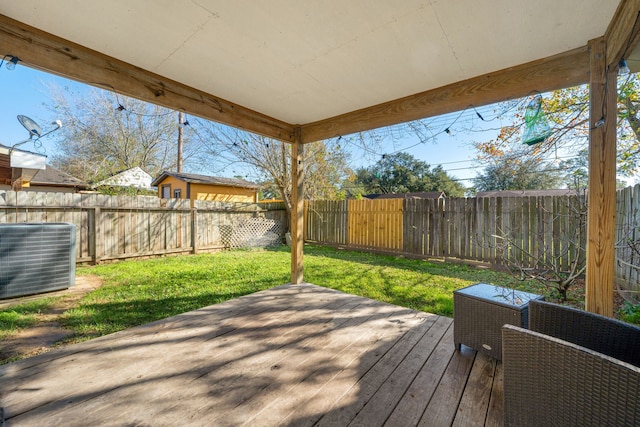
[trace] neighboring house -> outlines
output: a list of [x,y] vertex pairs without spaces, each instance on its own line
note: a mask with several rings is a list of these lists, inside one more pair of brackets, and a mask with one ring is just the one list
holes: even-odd
[[132,187],[137,189],[154,190],[152,183],[153,179],[152,176],[139,167],[135,167],[130,169],[120,172],[112,176],[93,185],[92,186],[93,188],[106,186],[107,187]]
[[444,192],[436,192],[418,192],[408,193],[386,194],[377,194],[363,195],[364,198],[373,200],[380,199],[395,199],[399,198],[404,199],[439,199],[447,197]]
[[584,190],[579,191],[574,189],[550,189],[548,190],[513,190],[491,191],[478,192],[476,195],[477,198],[488,197],[529,197],[552,196],[569,196],[579,194],[584,194]]
[[258,192],[259,186],[254,183],[240,179],[216,177],[201,175],[171,172],[165,171],[150,184],[158,187],[158,196],[161,198],[175,198],[190,199],[193,205],[193,200],[199,200],[254,203],[258,201]]
[[29,191],[66,192],[76,192],[88,188],[87,184],[74,177],[56,169],[46,165],[46,156],[41,154],[35,153],[0,145],[0,190]]
[[64,172],[47,165],[44,170],[39,170],[32,179],[28,188],[23,188],[23,190],[45,192],[68,192],[73,193],[88,189],[88,185],[80,180]]

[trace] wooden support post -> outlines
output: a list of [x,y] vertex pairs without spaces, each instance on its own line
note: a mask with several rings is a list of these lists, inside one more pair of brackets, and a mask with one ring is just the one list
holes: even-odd
[[586,294],[586,310],[608,316],[613,317],[614,262],[616,191],[616,133],[617,111],[617,67],[607,67],[606,44],[602,37],[589,42],[591,63],[590,82],[590,122],[589,145],[589,179],[588,196]]
[[303,247],[304,241],[303,237],[304,221],[304,208],[303,185],[304,181],[303,148],[301,141],[301,133],[300,128],[297,128],[295,141],[292,145],[291,158],[291,174],[292,180],[291,203],[291,283],[296,284],[303,283]]
[[12,168],[11,189],[12,191],[16,191],[17,192],[22,190],[24,185],[23,170],[22,168]]

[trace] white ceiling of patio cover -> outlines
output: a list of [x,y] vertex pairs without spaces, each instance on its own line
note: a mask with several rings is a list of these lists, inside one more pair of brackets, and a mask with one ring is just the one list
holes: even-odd
[[589,40],[603,35],[618,5],[618,0],[401,0],[397,1],[377,0],[225,0],[0,0],[0,13],[79,44],[291,124],[304,124],[331,117],[584,46]]

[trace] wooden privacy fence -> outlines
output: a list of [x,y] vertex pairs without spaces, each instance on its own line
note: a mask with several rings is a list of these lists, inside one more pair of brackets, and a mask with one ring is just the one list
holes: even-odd
[[348,241],[350,246],[358,248],[369,248],[373,247],[391,250],[402,250],[403,234],[402,236],[403,218],[402,199],[386,199],[377,201],[376,205],[376,209],[371,209],[370,200],[348,200]]
[[305,240],[338,245],[347,245],[353,248],[375,250],[402,251],[403,233],[403,205],[401,199],[372,200],[325,201],[319,201],[305,202],[305,215],[306,219]]
[[620,280],[622,286],[627,283],[635,284],[632,290],[640,293],[640,185],[635,185],[618,191],[617,197],[616,222],[616,278]]
[[[568,268],[573,255],[572,249],[584,240],[583,234],[585,207],[577,196],[548,197],[470,198],[440,199],[399,199],[332,201],[311,201],[306,203],[306,240],[369,250],[393,252],[406,255],[444,258],[451,257],[497,264],[501,264],[506,250],[508,256],[528,267],[533,267],[533,261],[552,257],[564,268]],[[570,245],[573,238],[579,239],[577,245]]]
[[[573,262],[585,260],[586,234],[586,201],[584,196],[567,196],[511,197],[432,199],[400,199],[332,201],[308,201],[305,205],[306,218],[305,237],[307,241],[359,249],[425,258],[454,258],[500,265],[517,265],[522,268],[532,268],[543,265],[562,271],[570,271]],[[640,184],[618,192],[617,226],[618,242],[616,250],[617,276],[625,283],[625,287],[640,291]]]
[[249,204],[197,201],[192,209],[189,200],[177,199],[161,199],[151,196],[109,196],[92,194],[53,193],[0,191],[0,223],[49,222],[68,222],[76,225],[76,262],[98,262],[107,260],[216,250],[233,247],[267,246],[282,241],[286,225],[286,212],[282,204]]

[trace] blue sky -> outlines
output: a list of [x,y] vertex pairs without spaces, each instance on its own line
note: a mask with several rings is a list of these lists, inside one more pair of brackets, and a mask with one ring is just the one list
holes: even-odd
[[[25,115],[35,120],[45,131],[52,128],[51,123],[54,119],[53,113],[46,109],[43,104],[48,100],[47,90],[43,82],[55,80],[63,81],[57,77],[18,65],[13,71],[9,71],[3,66],[0,70],[0,93],[2,93],[2,100],[0,104],[0,127],[3,131],[0,135],[0,142],[4,145],[12,145],[29,137],[29,133],[17,120],[17,115]],[[51,137],[46,137],[41,141],[45,147],[49,148]],[[28,150],[33,149],[33,144],[28,144],[23,147]]]
[[[393,142],[385,140],[382,148],[367,152],[357,149],[344,138],[345,147],[350,147],[352,153],[353,167],[367,166],[379,160],[383,154],[405,151],[433,166],[440,164],[453,176],[461,180],[462,184],[469,187],[472,183],[467,179],[476,175],[477,167],[474,163],[475,153],[470,144],[474,141],[485,141],[495,137],[502,123],[493,105],[476,109],[472,107],[464,111],[430,119],[433,135],[428,135],[428,140],[421,142],[406,129],[406,125],[401,125],[393,132],[406,136]],[[61,87],[70,86],[75,93],[90,89],[86,85],[35,70],[19,64],[12,72],[4,67],[0,68],[0,89],[4,99],[0,104],[0,144],[11,145],[28,138],[29,134],[16,119],[17,114],[25,115],[35,120],[45,131],[54,128],[51,124],[57,118],[55,114],[44,106],[50,103],[47,84],[54,83]],[[42,148],[36,149],[32,143],[25,144],[20,148],[49,155],[55,152],[56,133],[41,139]],[[233,176],[235,167],[228,167],[220,175]],[[479,119],[479,112],[485,121]],[[449,127],[450,133],[444,132]]]

